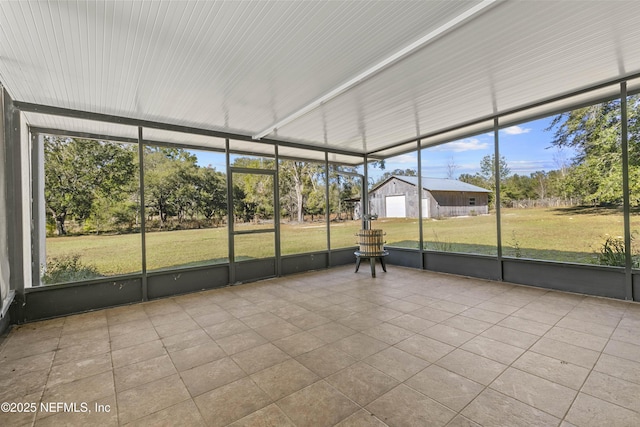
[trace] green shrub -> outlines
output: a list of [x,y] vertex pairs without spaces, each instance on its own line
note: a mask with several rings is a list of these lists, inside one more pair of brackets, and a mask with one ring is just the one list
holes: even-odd
[[[624,267],[626,264],[626,256],[624,239],[621,237],[617,237],[607,236],[603,244],[597,252],[597,263],[600,265],[615,266]],[[632,249],[632,268],[640,268],[640,259],[638,255],[633,253],[633,246],[634,234],[631,235]]]
[[98,271],[96,267],[91,265],[85,265],[80,262],[81,254],[74,254],[53,258],[47,261],[46,269],[42,275],[42,282],[45,284],[52,284],[88,280],[96,278],[103,277]]

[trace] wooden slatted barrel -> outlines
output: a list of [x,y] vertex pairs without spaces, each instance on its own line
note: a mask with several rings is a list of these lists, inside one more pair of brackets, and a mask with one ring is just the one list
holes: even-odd
[[379,229],[361,229],[357,234],[358,238],[358,242],[360,250],[363,254],[378,254],[384,252],[384,235],[383,230]]

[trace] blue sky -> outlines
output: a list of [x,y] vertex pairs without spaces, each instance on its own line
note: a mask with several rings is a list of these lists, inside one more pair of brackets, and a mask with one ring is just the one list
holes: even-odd
[[[574,155],[574,151],[565,148],[561,151],[551,146],[553,131],[545,131],[553,117],[549,117],[517,126],[506,128],[500,131],[500,155],[505,157],[512,174],[528,175],[533,172],[541,170],[548,171],[557,169],[561,158],[568,164]],[[452,163],[456,166],[454,174],[455,178],[464,173],[474,174],[480,170],[480,161],[483,157],[494,153],[493,133],[486,133],[434,147],[423,149],[422,176],[446,178],[448,174],[448,165]],[[417,157],[415,153],[411,153],[387,159],[385,170],[374,168],[369,168],[369,177],[375,180],[386,171],[411,168],[417,170]],[[212,166],[221,172],[226,170],[224,153],[218,153],[189,150],[197,156],[199,166]]]
[[[505,157],[512,174],[527,175],[533,172],[542,170],[547,171],[558,169],[559,162],[569,163],[574,155],[573,151],[569,149],[558,150],[550,145],[553,138],[553,131],[546,131],[552,119],[550,117],[507,128],[500,131],[500,156]],[[447,178],[450,163],[455,165],[454,177],[464,174],[474,174],[480,170],[480,162],[483,157],[494,153],[494,142],[493,133],[486,133],[434,147],[424,149],[422,157],[422,175],[428,177]],[[409,168],[417,169],[417,158],[415,153],[411,153],[387,159],[385,171],[371,167],[369,173],[374,180],[386,171]]]

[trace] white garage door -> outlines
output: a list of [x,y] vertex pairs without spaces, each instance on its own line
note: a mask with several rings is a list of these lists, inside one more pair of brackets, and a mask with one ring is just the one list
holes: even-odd
[[402,218],[406,217],[405,195],[400,196],[386,196],[386,217],[402,217]]
[[422,201],[422,214],[423,218],[430,218],[430,199],[428,198],[423,198]]

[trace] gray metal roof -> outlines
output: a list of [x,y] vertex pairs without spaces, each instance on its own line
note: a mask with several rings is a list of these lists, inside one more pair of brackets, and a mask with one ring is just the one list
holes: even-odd
[[[430,191],[447,191],[468,192],[491,193],[491,190],[463,182],[458,180],[437,178],[422,177],[422,181],[423,189]],[[395,176],[395,175],[390,178],[396,178],[416,186],[418,185],[418,176]]]

